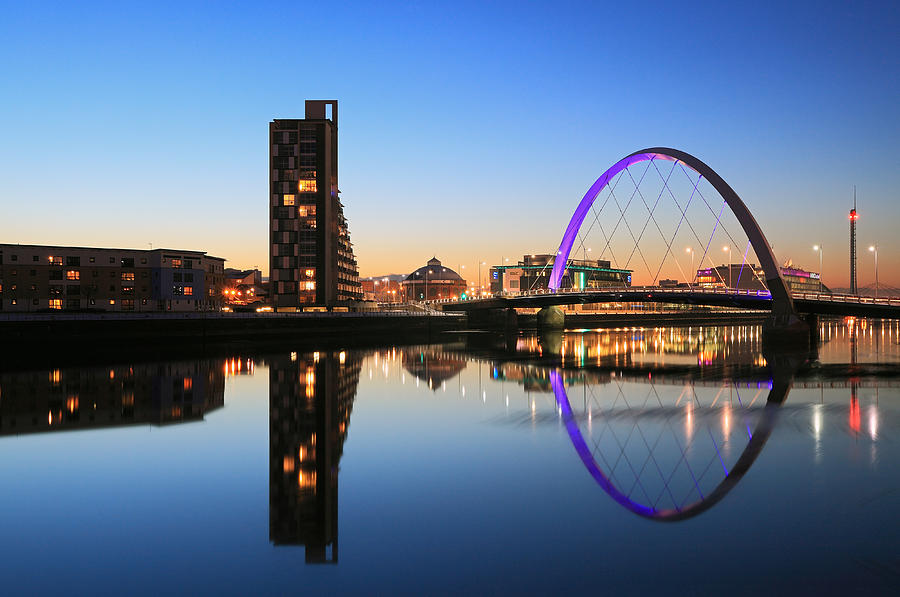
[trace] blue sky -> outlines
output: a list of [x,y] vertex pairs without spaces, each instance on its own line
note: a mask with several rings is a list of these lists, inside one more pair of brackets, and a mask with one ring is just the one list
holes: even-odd
[[[0,98],[1,242],[201,249],[227,258],[236,266],[267,266],[267,122],[275,117],[301,117],[304,99],[339,99],[340,183],[362,276],[410,271],[435,254],[451,267],[498,262],[502,257],[554,250],[576,204],[595,178],[622,156],[647,146],[672,146],[692,153],[716,169],[744,198],[782,259],[818,268],[812,244],[824,243],[825,283],[847,286],[847,213],[854,183],[858,188],[860,245],[879,244],[881,281],[899,284],[897,225],[900,221],[900,159],[894,145],[900,137],[900,12],[899,3],[643,3],[639,7],[618,3],[302,3],[88,3],[2,3],[0,68],[4,82]],[[869,255],[860,253],[860,283],[872,277]]]

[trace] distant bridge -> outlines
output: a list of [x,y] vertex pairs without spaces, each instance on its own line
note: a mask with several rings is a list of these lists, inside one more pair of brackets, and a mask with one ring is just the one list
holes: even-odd
[[[557,291],[539,290],[462,301],[446,299],[433,303],[446,312],[466,312],[474,310],[496,308],[542,308],[551,306],[604,303],[662,303],[728,307],[771,311],[773,299],[769,291],[720,288],[689,288],[629,287],[623,288],[589,289],[561,289]],[[900,298],[879,298],[823,293],[793,293],[793,306],[796,313],[826,315],[900,319]]]

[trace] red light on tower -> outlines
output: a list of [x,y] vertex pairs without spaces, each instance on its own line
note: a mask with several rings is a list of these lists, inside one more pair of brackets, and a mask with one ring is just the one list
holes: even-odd
[[851,209],[849,216],[850,221],[856,221],[858,218],[858,214],[855,209]]

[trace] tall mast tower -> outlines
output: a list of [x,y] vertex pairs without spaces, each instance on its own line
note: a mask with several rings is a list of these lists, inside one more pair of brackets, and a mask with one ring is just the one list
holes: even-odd
[[849,217],[850,221],[850,290],[851,294],[858,294],[857,275],[856,244],[856,222],[858,218],[856,207],[856,188],[854,185],[854,193],[853,208],[851,209]]

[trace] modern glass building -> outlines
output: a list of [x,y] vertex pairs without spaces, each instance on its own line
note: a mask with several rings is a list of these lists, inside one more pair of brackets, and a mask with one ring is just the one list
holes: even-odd
[[[515,265],[503,265],[493,266],[490,271],[490,288],[492,293],[514,293],[546,289],[555,259],[555,255],[538,254],[534,255],[526,255]],[[580,289],[626,287],[630,286],[632,270],[612,268],[608,260],[582,260],[570,259],[561,282],[561,288],[573,288]]]

